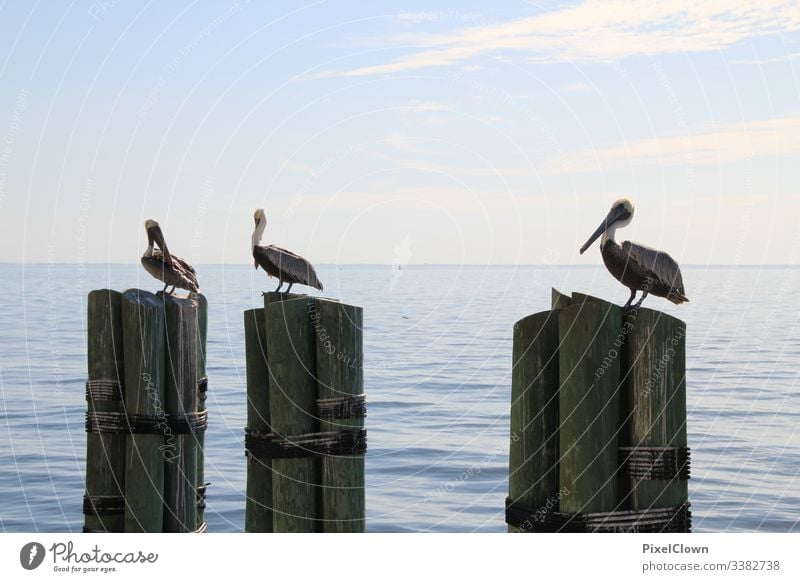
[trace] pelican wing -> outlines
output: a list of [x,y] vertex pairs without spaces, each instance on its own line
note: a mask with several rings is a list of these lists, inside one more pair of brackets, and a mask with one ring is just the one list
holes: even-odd
[[200,290],[200,284],[197,280],[197,271],[184,259],[170,252],[169,259],[159,250],[155,250],[150,258],[152,262],[158,264],[156,278],[161,280],[171,285],[175,284],[182,289],[187,289],[196,293]]
[[199,284],[196,272],[192,265],[182,258],[171,254],[171,256],[173,263],[173,267],[187,282],[189,290],[198,291],[199,289]]
[[[259,264],[265,260],[276,269],[281,279],[289,282],[293,282],[323,290],[323,285],[319,280],[313,266],[304,258],[288,250],[272,245],[266,246],[256,246],[253,250],[254,257]],[[269,272],[265,265],[260,266]]]
[[680,268],[676,261],[666,253],[640,244],[628,241],[624,241],[622,244],[623,255],[629,260],[634,261],[645,270],[650,271],[655,279],[670,287],[682,295],[685,293]]

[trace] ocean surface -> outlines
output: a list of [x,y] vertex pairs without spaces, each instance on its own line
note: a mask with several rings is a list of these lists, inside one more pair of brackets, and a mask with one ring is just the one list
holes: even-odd
[[[522,316],[549,308],[551,286],[564,292],[579,291],[623,303],[629,294],[601,267],[406,266],[400,271],[389,266],[321,266],[318,270],[329,297],[364,306],[365,381],[368,403],[369,452],[366,458],[367,527],[369,531],[504,532],[503,506],[507,485],[512,325]],[[687,321],[688,434],[693,456],[690,489],[695,531],[800,531],[800,393],[800,313],[796,298],[800,269],[789,267],[686,267],[682,268],[690,303],[679,307],[658,298],[648,298],[644,306],[665,311]],[[0,271],[0,532],[79,532],[82,526],[85,450],[86,294],[92,289],[141,287],[155,292],[161,287],[137,265],[5,265]],[[275,281],[247,266],[208,265],[199,267],[202,288],[210,303],[208,344],[209,426],[206,436],[206,476],[210,483],[206,516],[210,532],[243,531],[246,469],[243,439],[247,416],[242,311],[261,305],[261,291],[274,289]]]

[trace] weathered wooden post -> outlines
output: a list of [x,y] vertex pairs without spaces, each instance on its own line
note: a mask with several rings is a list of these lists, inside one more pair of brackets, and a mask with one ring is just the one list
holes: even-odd
[[[122,304],[125,374],[125,410],[130,424],[136,416],[165,419],[165,350],[164,303],[162,299],[146,291],[135,289],[125,291],[122,296]],[[125,490],[126,505],[125,512],[125,532],[161,532],[163,527],[164,458],[161,449],[165,440],[163,434],[133,431],[126,439]]]
[[[553,291],[553,310],[526,317],[515,324],[512,395],[509,497],[505,516],[511,531],[570,531],[645,532],[690,531],[686,481],[688,477],[688,451],[686,444],[685,369],[685,326],[681,321],[652,310],[635,310],[625,313],[616,305],[576,293],[570,298]],[[557,400],[558,422],[553,422],[552,403]]]
[[[339,431],[352,433],[354,439],[365,438],[364,425],[366,406],[363,390],[363,311],[360,307],[318,298],[314,302],[311,317],[316,343],[316,365],[318,382],[317,405],[321,432],[334,434]],[[321,478],[322,491],[321,508],[322,530],[326,532],[352,532],[359,533],[365,531],[365,503],[364,458],[363,453],[349,456],[327,455],[322,457]]]
[[630,332],[627,336],[626,355],[628,366],[627,408],[629,415],[626,429],[622,434],[625,439],[625,446],[620,448],[620,462],[622,469],[622,478],[628,480],[628,503],[631,510],[647,510],[653,508],[674,508],[679,520],[689,520],[688,507],[689,450],[687,446],[685,352],[686,325],[672,316],[649,309],[641,308],[629,315]]
[[[208,389],[207,366],[206,362],[207,350],[208,302],[204,295],[200,294],[195,297],[198,311],[197,338],[197,409],[198,413],[204,413],[207,408],[206,404]],[[204,517],[204,512],[206,505],[207,489],[208,485],[205,481],[204,460],[205,431],[196,432],[196,488],[197,510],[197,532],[203,532],[207,529]]]
[[124,357],[123,352],[121,295],[116,291],[105,289],[90,292],[88,297],[87,320],[88,346],[87,350],[88,370],[88,380],[86,384],[86,397],[88,409],[87,422],[86,486],[84,501],[84,532],[122,532],[124,528],[124,499],[125,435],[120,432],[97,432],[92,430],[97,424],[94,419],[107,413],[118,416],[122,414],[123,406]]
[[[317,433],[319,424],[315,413],[317,388],[315,343],[309,315],[309,306],[313,305],[313,299],[305,296],[276,301],[273,293],[266,293],[265,298],[266,338],[269,372],[271,430],[277,438],[289,441],[291,437]],[[319,459],[314,455],[306,455],[301,448],[296,454],[286,458],[273,458],[272,463],[273,514],[274,532],[313,532],[322,529],[318,516]]]
[[[266,344],[266,325],[263,308],[244,311],[247,390],[247,433],[266,435],[271,432],[269,397],[269,373],[267,365]],[[272,468],[271,459],[264,457],[257,457],[248,452],[245,527],[245,532],[273,532],[272,492]]]
[[[330,300],[290,294],[264,293],[264,310],[248,310],[245,314],[248,384],[248,427],[245,435],[248,460],[248,494],[246,531],[305,532],[330,531],[364,532],[364,454],[366,450],[366,431],[363,426],[366,407],[363,392],[362,310]],[[263,318],[263,327],[259,320],[259,311]]]
[[583,295],[573,294],[572,303],[559,312],[559,365],[561,380],[559,396],[559,437],[560,452],[559,475],[560,487],[570,493],[561,499],[560,511],[566,513],[607,512],[615,509],[617,502],[617,443],[619,412],[620,361],[623,346],[617,336],[621,333],[621,309],[616,305]]
[[171,422],[164,423],[161,429],[164,439],[161,457],[164,462],[164,532],[194,532],[197,528],[197,498],[196,494],[197,462],[197,443],[191,427],[191,418],[197,411],[197,351],[198,323],[197,302],[192,298],[181,298],[170,295],[161,295],[165,308],[166,356],[165,409]]
[[87,481],[84,509],[86,516],[84,531],[171,532],[204,531],[204,524],[198,520],[198,482],[202,484],[202,472],[198,468],[198,458],[203,459],[199,438],[205,429],[207,413],[199,405],[205,382],[198,382],[198,375],[205,377],[205,362],[199,362],[198,352],[205,356],[205,297],[195,294],[185,298],[133,289],[121,293],[107,289],[89,293],[88,306],[87,457]]
[[[511,428],[509,462],[509,498],[526,507],[535,509],[542,516],[549,511],[559,510],[557,500],[550,499],[558,489],[558,429],[559,407],[558,395],[559,383],[559,312],[555,310],[531,315],[520,320],[514,325],[512,379]],[[518,525],[509,525],[509,532],[525,532],[533,526],[525,517]]]

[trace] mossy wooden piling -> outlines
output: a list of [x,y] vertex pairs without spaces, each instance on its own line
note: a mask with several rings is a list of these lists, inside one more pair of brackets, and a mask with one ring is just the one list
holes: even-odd
[[620,307],[576,292],[570,297],[553,291],[553,309],[518,320],[514,330],[509,491],[506,514],[509,531],[687,532],[691,530],[691,514],[688,510],[687,485],[689,460],[686,433],[685,367],[685,323],[652,309],[629,310],[624,316]]
[[[315,341],[309,314],[314,299],[307,297],[287,298],[276,293],[266,293],[264,297],[264,310],[266,321],[266,341],[268,353],[270,396],[270,418],[273,433],[281,438],[317,432],[319,427],[316,415],[317,381],[316,376]],[[320,466],[318,457],[297,457],[272,459],[273,518],[274,530],[280,532],[320,532],[321,523],[318,519],[319,476]]]
[[[206,404],[208,393],[207,360],[208,301],[204,295],[198,293],[195,297],[197,304],[197,397],[197,412],[204,412],[207,406]],[[196,480],[197,515],[196,520],[199,531],[205,531],[205,512],[207,493],[207,485],[205,481],[204,461],[205,431],[196,432]]]
[[[122,298],[125,380],[125,408],[128,415],[164,416],[165,384],[165,346],[164,301],[151,293],[136,289],[124,291]],[[126,507],[124,520],[125,532],[162,532],[163,523],[164,459],[161,448],[164,443],[164,434],[134,434],[126,437],[125,486]]]
[[565,512],[599,512],[615,510],[617,502],[617,442],[619,414],[620,357],[622,346],[614,344],[623,323],[619,306],[587,296],[573,294],[573,301],[559,312],[559,366],[561,381],[559,396],[559,485],[570,493],[561,500],[560,511]]
[[[169,295],[161,295],[165,308],[166,353],[165,410],[168,415],[175,417],[194,413],[197,409],[197,351],[198,323],[197,302],[192,298],[186,298]],[[197,467],[197,441],[193,433],[175,434],[166,423],[163,429],[162,457],[164,462],[164,532],[194,532],[197,528],[197,506],[196,489]]]
[[[676,318],[650,309],[641,308],[628,318],[632,328],[627,337],[628,384],[636,388],[628,390],[630,418],[624,433],[627,447],[658,451],[665,448],[681,450],[687,448],[685,351],[686,325]],[[629,502],[630,508],[636,510],[654,507],[678,506],[688,501],[688,459],[681,457],[669,461],[678,464],[676,475],[668,479],[628,477],[630,493]],[[628,459],[626,454],[621,454],[623,462],[642,465],[641,459]]]
[[[558,488],[558,427],[559,411],[558,400],[559,378],[559,319],[557,310],[531,315],[520,320],[514,325],[513,338],[512,395],[509,464],[509,497],[532,508],[546,508],[549,499]],[[526,524],[519,526],[509,525],[509,532],[525,531]]]
[[[124,361],[122,334],[122,316],[121,293],[108,289],[91,291],[88,296],[87,317],[87,353],[88,379],[86,397],[89,414],[110,412],[120,414],[123,409]],[[123,532],[124,523],[125,434],[117,432],[88,432],[87,437],[86,460],[86,486],[84,508],[84,530],[91,532]]]
[[[266,324],[263,308],[245,310],[244,317],[247,394],[247,425],[249,430],[264,433],[271,433],[269,395],[269,371],[267,365],[266,342]],[[248,454],[246,494],[245,532],[273,532],[272,492],[272,464],[270,459],[260,458]]]
[[[311,317],[316,343],[316,365],[318,384],[317,396],[321,402],[330,402],[334,399],[363,395],[363,310],[359,307],[323,299],[315,299],[313,304],[314,310]],[[321,480],[322,490],[321,509],[322,529],[326,532],[340,532],[359,533],[365,530],[365,504],[364,455],[340,456],[322,456],[321,463]],[[348,418],[339,418],[320,414],[320,432],[364,428],[363,415],[355,414]]]
[[205,339],[205,297],[197,294],[186,297],[150,293],[139,289],[130,289],[121,294],[110,290],[91,291],[88,297],[87,331],[88,376],[86,390],[87,482],[84,500],[85,532],[108,531],[133,532],[185,532],[204,531],[203,522],[198,519],[198,483],[202,483],[202,474],[197,461],[203,457],[198,438],[206,428],[206,414],[199,410],[199,376],[205,376]]
[[245,529],[249,532],[363,532],[365,527],[364,462],[366,443],[363,365],[363,309],[333,300],[273,292],[264,294],[264,308],[244,312],[248,391],[248,426],[246,430],[246,445],[248,461],[247,502]]

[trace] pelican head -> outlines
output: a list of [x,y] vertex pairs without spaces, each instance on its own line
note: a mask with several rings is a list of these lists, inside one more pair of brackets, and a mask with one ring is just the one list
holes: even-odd
[[257,227],[262,223],[266,226],[266,214],[264,208],[259,208],[254,211],[254,218],[255,226]]
[[606,217],[583,246],[580,248],[580,254],[583,254],[597,238],[604,234],[608,234],[608,238],[613,239],[616,229],[622,227],[626,226],[631,222],[634,212],[634,205],[632,201],[626,198],[622,198],[615,201]]
[[149,257],[152,253],[154,243],[160,248],[165,258],[169,261],[171,261],[171,257],[164,239],[160,226],[157,221],[151,219],[145,220],[145,227],[148,237],[148,246],[147,253]]
[[255,228],[251,240],[251,249],[256,247],[260,242],[267,223],[266,214],[263,208],[260,208],[255,210],[253,215],[255,224]]

